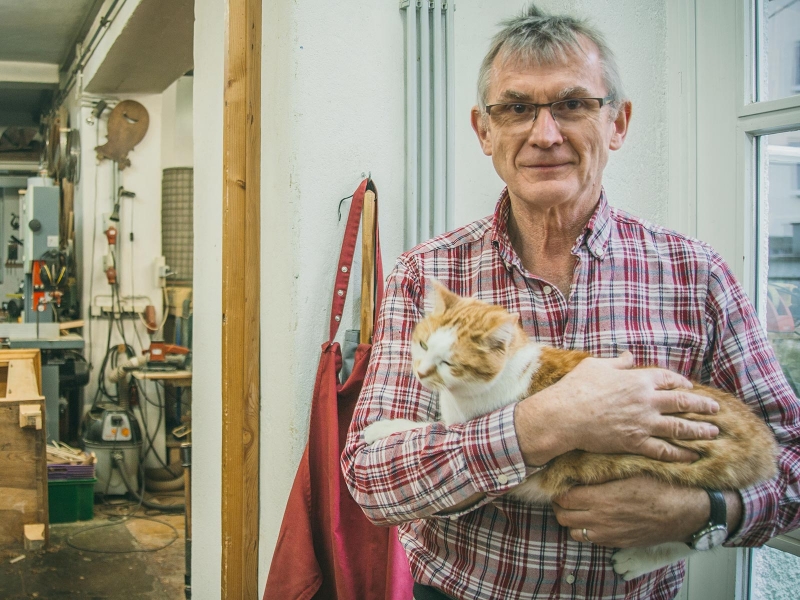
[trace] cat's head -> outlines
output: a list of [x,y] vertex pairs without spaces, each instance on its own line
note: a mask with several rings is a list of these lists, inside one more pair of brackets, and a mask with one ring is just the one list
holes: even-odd
[[491,305],[474,298],[464,298],[454,294],[437,281],[432,281],[433,311],[425,316],[413,329],[411,350],[413,371],[424,387],[433,390],[447,389],[453,391],[465,386],[473,387],[488,384],[503,370],[510,352],[527,340],[519,323],[519,317],[508,312],[502,307]]

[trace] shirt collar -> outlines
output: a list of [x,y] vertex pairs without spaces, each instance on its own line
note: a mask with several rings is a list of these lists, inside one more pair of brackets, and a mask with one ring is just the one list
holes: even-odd
[[[601,259],[605,254],[612,230],[611,209],[604,190],[601,189],[600,198],[594,213],[577,239],[571,252],[576,255],[584,243],[587,248],[596,258]],[[510,198],[507,188],[504,188],[497,203],[493,218],[491,236],[492,244],[498,251],[507,267],[515,266],[522,270],[522,266],[519,257],[512,247],[508,233],[508,220],[510,213]]]
[[502,191],[494,212],[491,234],[492,244],[498,252],[500,257],[508,269],[515,265],[521,272],[525,272],[520,259],[512,247],[508,233],[508,219],[510,215],[510,199],[507,187]]
[[601,192],[599,201],[594,213],[585,227],[580,237],[579,236],[573,249],[573,254],[577,251],[584,242],[590,252],[597,258],[601,258],[605,255],[611,234],[612,229],[611,208],[609,204],[604,190],[601,187]]

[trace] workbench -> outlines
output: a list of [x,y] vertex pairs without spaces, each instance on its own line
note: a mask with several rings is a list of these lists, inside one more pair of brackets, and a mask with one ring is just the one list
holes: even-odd
[[[20,337],[12,336],[4,339],[4,346],[11,349],[37,349],[42,351],[42,388],[46,401],[46,430],[48,443],[54,441],[72,441],[70,440],[60,440],[59,428],[60,418],[60,410],[59,403],[61,395],[59,385],[59,369],[63,361],[60,352],[71,350],[82,353],[85,344],[83,339],[77,332],[57,337]],[[81,406],[72,408],[79,413]]]

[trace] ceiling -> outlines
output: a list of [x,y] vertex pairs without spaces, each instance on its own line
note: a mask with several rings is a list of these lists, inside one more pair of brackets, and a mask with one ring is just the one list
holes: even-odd
[[126,20],[103,57],[100,65],[95,70],[89,64],[84,72],[84,88],[86,92],[98,94],[161,93],[173,82],[193,68],[194,0],[139,0],[135,10]]
[[[101,13],[113,15],[88,54],[90,58],[83,64],[83,91],[95,94],[160,93],[179,77],[192,69],[194,0],[0,0],[0,126],[37,126],[41,115],[51,107],[58,86],[52,77],[47,81],[33,77],[21,81],[19,63],[41,63],[53,65],[50,72],[60,71],[62,84],[73,81],[68,72],[75,62],[77,42],[85,41],[90,30],[96,31],[95,23]],[[21,71],[32,73],[35,69],[22,65]],[[94,52],[102,43],[102,51]]]
[[[0,0],[0,62],[31,62],[57,65],[62,72],[73,62],[77,42],[83,39],[101,7],[104,0]],[[40,114],[50,107],[57,84],[50,82],[21,82],[0,78],[0,125],[37,126]]]
[[0,0],[0,61],[12,61],[54,63],[63,68],[73,59],[76,43],[84,37],[102,6],[103,0]]

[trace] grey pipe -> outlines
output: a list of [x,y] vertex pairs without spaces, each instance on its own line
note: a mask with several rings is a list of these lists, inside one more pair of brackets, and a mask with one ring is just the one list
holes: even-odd
[[129,481],[127,475],[123,466],[119,464],[117,458],[112,458],[114,464],[121,476],[129,492],[143,505],[148,508],[165,512],[182,512],[186,509],[184,504],[177,505],[164,505],[147,501],[133,487]]

